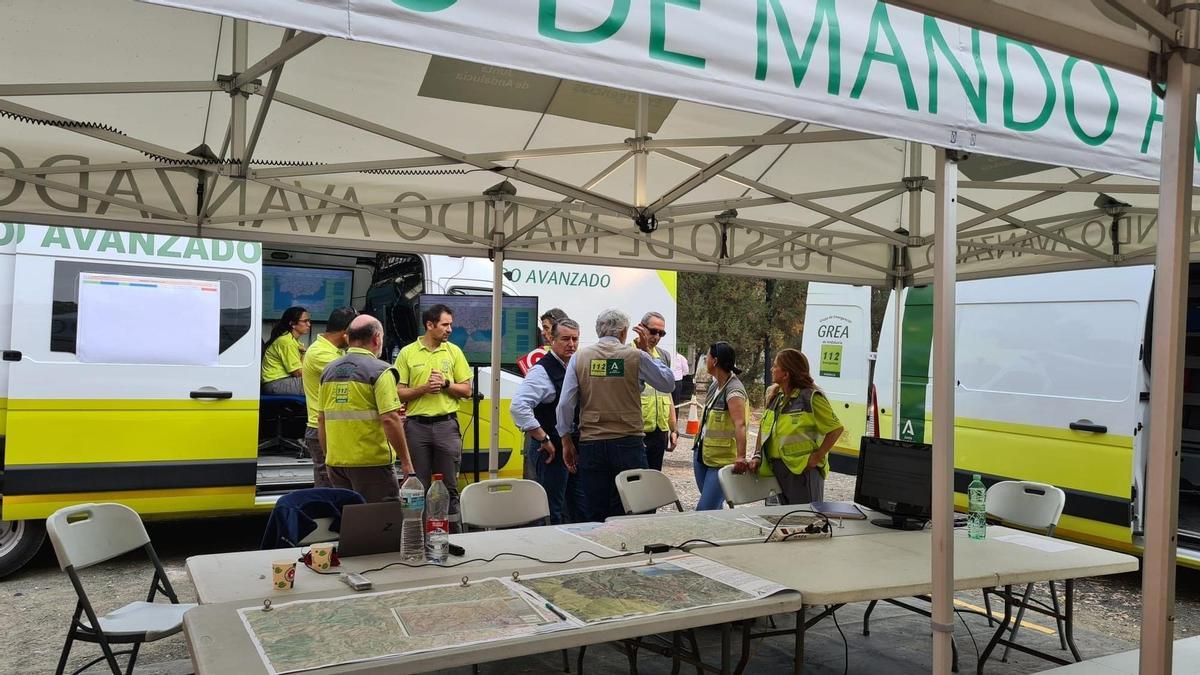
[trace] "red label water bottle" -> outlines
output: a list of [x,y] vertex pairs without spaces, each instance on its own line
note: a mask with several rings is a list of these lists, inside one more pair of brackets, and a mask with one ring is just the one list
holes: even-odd
[[431,486],[426,497],[426,556],[428,561],[440,564],[446,561],[449,551],[449,493],[444,483],[442,474],[433,474]]

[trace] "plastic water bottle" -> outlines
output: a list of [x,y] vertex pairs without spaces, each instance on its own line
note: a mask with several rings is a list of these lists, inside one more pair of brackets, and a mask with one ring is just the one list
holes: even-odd
[[979,474],[974,474],[972,482],[968,485],[968,499],[969,503],[968,520],[968,534],[971,539],[982,540],[986,535],[986,489]]
[[400,500],[402,504],[403,518],[401,533],[401,557],[403,561],[416,562],[424,561],[423,515],[425,502],[425,493],[424,486],[416,475],[409,475],[400,487]]
[[426,497],[426,557],[429,562],[440,564],[444,563],[448,556],[449,538],[449,521],[448,516],[450,499],[448,491],[443,481],[443,475],[434,473],[432,477],[432,483]]
[[780,506],[780,501],[779,497],[777,493],[774,489],[770,489],[768,496],[765,498],[764,505],[767,506]]

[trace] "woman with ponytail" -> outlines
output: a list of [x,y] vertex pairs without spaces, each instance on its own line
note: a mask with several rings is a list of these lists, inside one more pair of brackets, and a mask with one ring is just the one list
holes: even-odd
[[738,472],[746,469],[746,438],[749,415],[748,397],[745,388],[736,375],[742,371],[735,365],[735,351],[729,343],[718,342],[711,345],[707,357],[707,371],[712,377],[697,438],[694,457],[694,473],[700,496],[696,510],[717,510],[722,508],[725,500],[718,479],[718,472],[722,467],[732,464]]
[[765,475],[774,475],[779,483],[788,504],[804,504],[823,500],[824,481],[829,471],[827,455],[844,430],[825,395],[815,386],[807,358],[798,350],[789,348],[779,351],[771,369],[773,384],[767,393],[766,409],[761,422],[757,447],[748,467]]

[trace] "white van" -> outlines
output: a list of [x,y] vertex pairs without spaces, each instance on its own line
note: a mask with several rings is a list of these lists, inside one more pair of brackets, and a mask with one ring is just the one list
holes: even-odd
[[[284,309],[294,304],[306,306],[315,319],[310,339],[320,332],[330,309],[348,304],[383,319],[391,353],[420,335],[416,310],[422,293],[458,294],[491,293],[491,265],[489,261],[398,253],[263,249],[260,244],[151,234],[0,223],[0,577],[20,568],[36,553],[44,538],[43,519],[62,506],[89,501],[118,501],[151,518],[220,515],[269,510],[280,494],[311,485],[311,461],[296,450],[300,444],[272,443],[273,424],[260,417],[260,363],[263,337]],[[540,312],[557,305],[579,319],[587,340],[597,312],[613,305],[637,316],[654,309],[675,322],[674,273],[517,262],[506,268],[505,294],[538,295]],[[490,402],[482,401],[476,420],[469,400],[459,410],[464,436],[463,478],[470,481],[476,467],[486,473]],[[501,475],[520,477],[522,439],[501,402]],[[505,372],[501,397],[510,398],[521,378]],[[482,441],[476,453],[475,429]],[[480,381],[491,381],[486,367]]]
[[[1141,551],[1150,367],[1150,316],[1154,271],[1150,266],[1064,272],[965,282],[957,284],[955,485],[959,507],[965,506],[965,492],[972,473],[980,473],[987,483],[1011,478],[1056,484],[1068,494],[1057,535],[1134,553]],[[1181,465],[1178,561],[1182,564],[1200,568],[1200,266],[1193,266],[1189,297]],[[898,436],[931,443],[932,287],[915,287],[902,293]],[[898,309],[890,302],[882,322],[874,369],[874,400],[880,435],[892,437],[896,409],[891,379],[896,358],[892,336]],[[867,288],[828,286],[819,304],[808,306],[809,317],[821,316],[839,304],[869,307]],[[858,437],[840,443],[832,458],[834,470],[854,472]],[[829,388],[832,399],[867,404],[867,387],[842,396],[831,378],[818,374],[818,385]],[[861,347],[845,358],[865,366],[870,355]]]

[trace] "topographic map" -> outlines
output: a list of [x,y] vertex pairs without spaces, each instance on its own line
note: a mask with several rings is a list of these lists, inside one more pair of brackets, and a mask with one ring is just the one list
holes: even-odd
[[534,599],[498,579],[486,579],[467,586],[449,585],[279,604],[266,613],[260,607],[243,609],[239,612],[270,672],[289,673],[333,665],[529,635],[566,624]]
[[641,551],[646,544],[662,543],[676,546],[695,540],[704,540],[715,543],[760,540],[766,535],[766,531],[758,526],[742,521],[722,519],[701,513],[615,519],[602,523],[588,523],[560,526],[559,529],[617,552]]
[[753,599],[756,595],[670,562],[659,562],[652,565],[619,566],[570,571],[520,579],[518,583],[545,598],[555,606],[587,624],[602,622],[624,617],[656,614]]

